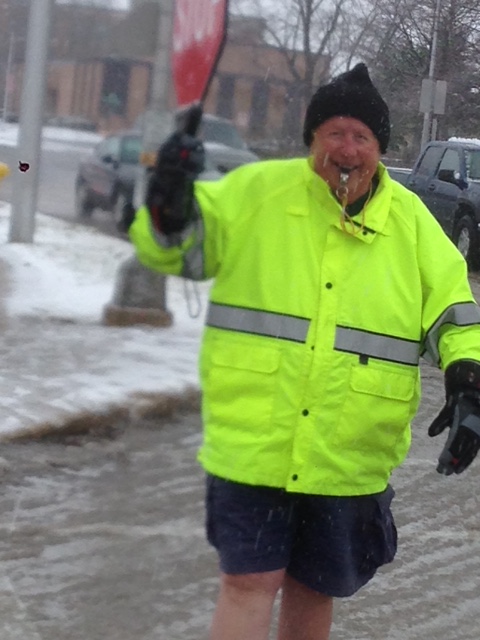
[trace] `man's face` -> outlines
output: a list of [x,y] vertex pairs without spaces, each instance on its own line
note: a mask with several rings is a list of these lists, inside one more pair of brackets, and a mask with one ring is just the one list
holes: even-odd
[[314,169],[330,186],[335,193],[340,185],[340,176],[343,172],[348,174],[348,202],[351,203],[369,191],[371,180],[375,173],[381,155],[378,141],[369,127],[357,119],[344,116],[336,116],[322,123],[314,132],[313,139],[310,150],[314,159]]

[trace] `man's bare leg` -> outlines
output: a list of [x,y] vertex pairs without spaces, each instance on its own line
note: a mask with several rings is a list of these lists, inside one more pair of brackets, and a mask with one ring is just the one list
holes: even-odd
[[220,591],[213,619],[210,640],[267,640],[270,628],[273,604],[277,593],[281,586],[285,574],[283,570],[262,573],[238,575],[221,574]]
[[328,640],[333,617],[333,598],[318,593],[303,585],[289,576],[285,575],[283,586],[278,632],[278,640]]

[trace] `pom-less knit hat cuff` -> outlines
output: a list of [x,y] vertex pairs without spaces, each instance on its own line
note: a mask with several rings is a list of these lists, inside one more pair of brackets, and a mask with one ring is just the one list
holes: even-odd
[[348,116],[359,120],[369,127],[379,142],[381,154],[386,153],[390,135],[390,123],[388,107],[371,81],[366,65],[360,62],[353,69],[342,74],[333,79],[330,83],[320,86],[312,98],[306,112],[304,124],[303,137],[305,145],[310,147],[315,129],[330,118],[337,116]]

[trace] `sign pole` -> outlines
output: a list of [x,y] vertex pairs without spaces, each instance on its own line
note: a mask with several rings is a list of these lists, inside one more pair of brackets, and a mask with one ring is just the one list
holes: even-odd
[[430,57],[429,74],[428,78],[431,84],[431,92],[429,96],[430,99],[428,107],[424,114],[424,119],[421,142],[422,149],[428,141],[432,139],[432,118],[434,102],[435,80],[434,82],[435,73],[438,33],[438,25],[440,12],[441,0],[436,0],[434,16],[433,29],[432,44]]
[[[173,322],[173,314],[167,309],[166,276],[148,269],[134,255],[119,266],[112,299],[103,309],[102,323],[108,326],[129,326],[139,324],[145,324],[157,327],[169,327]],[[137,208],[143,204],[145,195],[148,175],[148,163],[142,159],[153,155],[153,149],[157,149],[162,140],[173,128],[173,117],[169,112],[169,98],[171,90],[171,58],[173,23],[173,10],[174,0],[161,0],[157,40],[157,47],[153,71],[151,101],[142,126],[142,148],[141,161],[135,181],[133,206]]]
[[35,215],[37,200],[44,98],[47,72],[48,40],[52,0],[35,0],[30,7],[26,56],[20,113],[20,122],[17,148],[19,165],[16,171],[9,234],[9,241],[31,243],[34,237]]

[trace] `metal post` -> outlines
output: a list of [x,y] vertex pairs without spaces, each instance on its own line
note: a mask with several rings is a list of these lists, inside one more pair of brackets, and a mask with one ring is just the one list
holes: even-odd
[[435,9],[433,26],[432,45],[430,56],[429,73],[428,77],[432,82],[432,86],[430,107],[424,114],[424,119],[421,143],[422,147],[431,139],[432,117],[435,92],[435,87],[434,83],[435,73],[437,48],[439,15],[440,15],[441,0],[437,0]]
[[[157,34],[157,41],[152,78],[152,91],[149,105],[144,117],[142,133],[142,146],[143,156],[150,159],[148,164],[153,164],[153,160],[160,144],[173,129],[174,125],[174,117],[170,107],[170,99],[172,83],[171,60],[173,33],[174,0],[159,0],[159,22]],[[143,165],[137,175],[134,197],[134,203],[136,207],[144,203],[147,175],[147,167]]]
[[3,121],[6,123],[10,105],[10,93],[12,88],[11,84],[12,72],[13,57],[15,42],[15,34],[12,32],[10,35],[9,47],[8,52],[6,69],[5,82],[4,93],[3,116]]
[[[170,326],[174,319],[172,313],[168,310],[166,300],[166,277],[143,266],[135,256],[119,266],[112,302],[105,307],[103,313],[103,323],[109,325],[124,326],[142,323],[162,327]],[[172,131],[174,120],[169,110],[169,101],[172,82],[171,77],[171,51],[172,45],[174,0],[159,0],[160,10],[156,53],[153,71],[151,101],[143,123],[142,144],[144,154],[155,153],[165,136]],[[147,175],[147,168],[143,165],[139,170],[135,184],[134,205],[137,207],[144,203]]]
[[28,166],[28,170],[16,172],[12,202],[12,213],[10,221],[9,242],[32,242],[34,234],[34,217],[37,199],[44,98],[47,73],[47,65],[49,33],[51,18],[52,0],[35,0],[30,6],[26,54],[20,113],[20,121],[17,151],[18,161],[22,163],[24,169]]
[[157,43],[157,48],[154,65],[154,74],[152,86],[152,92],[151,107],[156,110],[161,111],[168,111],[169,107],[169,95],[172,82],[171,77],[171,57],[173,30],[173,0],[161,0],[160,20]]

